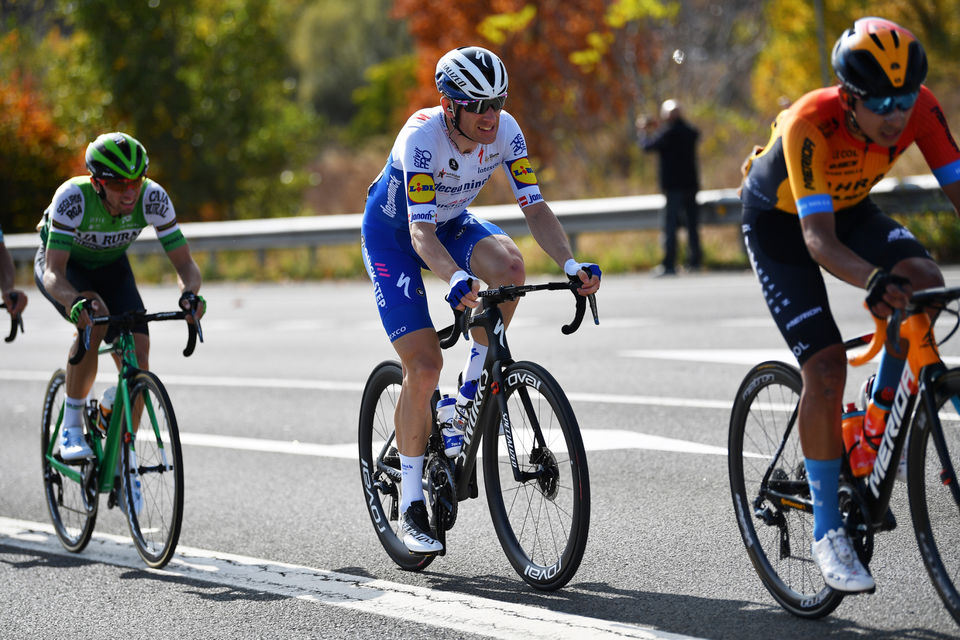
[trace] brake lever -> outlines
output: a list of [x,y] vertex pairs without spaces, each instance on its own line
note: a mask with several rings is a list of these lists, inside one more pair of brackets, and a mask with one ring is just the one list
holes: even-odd
[[[24,327],[21,313],[11,314],[11,326],[9,335],[5,338],[5,342],[10,343],[15,339],[19,328],[19,332],[24,332]],[[12,302],[15,306],[19,296],[20,295],[12,291],[9,295]],[[6,308],[6,304],[0,302],[0,308]]]

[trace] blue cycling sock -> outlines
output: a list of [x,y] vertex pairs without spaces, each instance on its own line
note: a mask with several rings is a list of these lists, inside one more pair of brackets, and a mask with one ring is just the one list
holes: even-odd
[[838,495],[839,475],[841,467],[841,458],[830,460],[818,460],[805,458],[805,463],[814,506],[814,527],[813,534],[815,540],[820,540],[828,531],[842,527],[843,523],[840,513]]

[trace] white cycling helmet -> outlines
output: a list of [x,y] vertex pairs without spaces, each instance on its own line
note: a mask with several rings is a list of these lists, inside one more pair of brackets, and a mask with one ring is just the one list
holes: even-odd
[[455,101],[468,102],[502,97],[507,93],[508,79],[506,68],[498,56],[483,47],[469,46],[452,50],[441,57],[436,66],[436,84],[440,93]]

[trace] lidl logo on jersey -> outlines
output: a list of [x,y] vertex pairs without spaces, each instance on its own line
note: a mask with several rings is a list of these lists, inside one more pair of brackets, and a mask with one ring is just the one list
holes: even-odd
[[520,185],[532,185],[537,184],[537,177],[527,157],[523,157],[514,161],[510,166],[510,172],[514,180]]
[[408,181],[408,198],[410,202],[417,204],[423,204],[433,201],[435,197],[435,184],[432,176],[420,173],[412,175]]

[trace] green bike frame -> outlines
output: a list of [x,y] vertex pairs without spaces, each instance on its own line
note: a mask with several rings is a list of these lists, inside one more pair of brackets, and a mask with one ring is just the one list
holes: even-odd
[[[114,352],[121,358],[121,370],[118,377],[116,398],[114,406],[122,406],[123,412],[113,409],[105,440],[100,437],[92,438],[92,446],[98,466],[96,493],[108,493],[114,489],[114,471],[120,451],[120,441],[122,436],[133,446],[136,434],[132,422],[133,413],[128,380],[140,372],[136,356],[133,335],[121,333],[116,339],[114,344],[100,348],[99,355]],[[53,452],[55,444],[58,440],[63,418],[64,407],[61,405],[56,426],[51,438],[45,455],[52,467],[62,475],[83,485],[88,481],[78,465],[63,462],[54,457]],[[143,402],[161,449],[163,445],[155,412],[151,403]],[[125,419],[121,425],[121,413]]]

